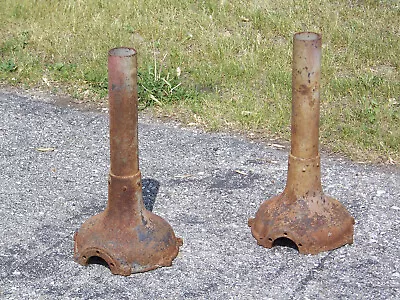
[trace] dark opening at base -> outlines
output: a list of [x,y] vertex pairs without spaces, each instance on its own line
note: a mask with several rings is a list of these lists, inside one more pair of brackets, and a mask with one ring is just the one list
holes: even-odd
[[93,256],[89,258],[88,262],[89,266],[91,264],[101,265],[107,267],[109,270],[110,268],[108,264],[105,260],[100,257],[96,256]]
[[299,251],[297,244],[295,243],[291,240],[288,238],[283,237],[276,239],[273,243],[273,247],[277,246],[281,246],[291,248],[296,250]]

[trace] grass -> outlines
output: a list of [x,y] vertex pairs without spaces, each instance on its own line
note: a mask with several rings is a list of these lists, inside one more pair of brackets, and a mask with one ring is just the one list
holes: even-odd
[[2,83],[31,88],[39,88],[58,93],[67,93],[76,98],[103,102],[107,94],[107,51],[118,46],[132,46],[138,50],[140,107],[164,115],[169,115],[188,123],[195,123],[209,130],[235,130],[254,134],[259,137],[290,139],[292,36],[297,31],[315,31],[323,34],[323,52],[321,93],[321,143],[325,149],[340,153],[357,160],[400,162],[400,77],[399,73],[400,37],[400,6],[397,0],[277,1],[204,0],[200,1],[155,0],[142,1],[62,0],[58,1],[22,0],[17,1],[3,0],[0,15],[0,79]]

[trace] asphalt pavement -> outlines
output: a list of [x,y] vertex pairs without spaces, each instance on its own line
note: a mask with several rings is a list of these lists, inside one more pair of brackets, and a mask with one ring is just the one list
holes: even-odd
[[196,128],[185,128],[177,123],[165,123],[146,117],[140,117],[139,127],[140,168],[142,173],[145,207],[167,220],[184,243],[172,266],[124,277],[111,274],[110,270],[99,261],[84,267],[73,261],[73,235],[85,220],[103,210],[107,202],[107,179],[109,168],[108,114],[106,110],[86,109],[51,96],[35,96],[0,88],[0,299],[280,299],[400,299],[400,167],[354,163],[345,158],[331,157],[322,152],[322,183],[325,193],[342,202],[356,220],[353,244],[316,255],[301,255],[292,247],[278,246],[268,249],[258,246],[247,224],[248,218],[254,217],[261,202],[281,192],[285,188],[289,149],[282,149],[272,143],[251,141],[239,136],[217,133],[206,133]]

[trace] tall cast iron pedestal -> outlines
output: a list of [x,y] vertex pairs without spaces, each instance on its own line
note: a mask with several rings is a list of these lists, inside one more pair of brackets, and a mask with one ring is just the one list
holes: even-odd
[[127,276],[132,273],[143,272],[163,266],[170,266],[177,255],[182,242],[181,238],[176,238],[171,226],[162,218],[145,209],[143,202],[141,180],[138,159],[138,122],[137,69],[136,50],[129,48],[117,48],[109,51],[108,66],[109,78],[110,146],[110,169],[108,185],[108,204],[104,211],[88,219],[75,234],[74,260],[83,265],[87,265],[90,258],[94,256],[99,257],[106,261],[112,273]]
[[264,202],[260,207],[255,218],[249,220],[249,225],[258,244],[270,249],[278,238],[288,238],[296,244],[300,253],[307,254],[313,254],[337,248],[353,242],[353,231],[354,219],[340,202],[324,194],[321,185],[321,177],[319,147],[320,79],[321,51],[321,36],[315,33],[305,32],[295,34],[293,42],[292,98],[291,153],[289,157],[287,183],[284,192]]

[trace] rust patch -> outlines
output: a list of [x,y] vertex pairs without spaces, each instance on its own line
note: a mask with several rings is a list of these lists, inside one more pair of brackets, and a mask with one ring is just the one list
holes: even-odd
[[299,86],[298,92],[303,95],[309,95],[311,92],[311,87],[308,86],[304,84],[303,84]]

